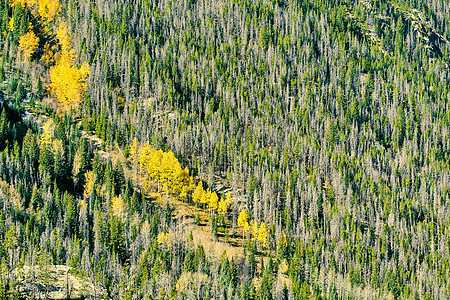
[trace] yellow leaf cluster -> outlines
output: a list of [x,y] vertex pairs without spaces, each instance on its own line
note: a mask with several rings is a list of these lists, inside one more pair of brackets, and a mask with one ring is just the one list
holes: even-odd
[[72,61],[75,57],[74,51],[71,47],[71,42],[67,25],[63,22],[61,22],[57,30],[56,36],[61,46],[62,52],[64,52]]
[[73,161],[72,176],[73,174],[74,181],[77,181],[77,179],[80,174],[80,170],[82,161],[82,157],[81,148],[79,148],[75,154]]
[[210,189],[205,190],[204,191],[202,182],[200,181],[197,186],[193,193],[192,197],[194,202],[200,203],[202,204],[206,204],[212,209],[219,209],[219,198],[216,192],[211,192]]
[[[58,0],[37,0],[38,11],[38,12],[42,19],[46,19],[51,22],[58,12],[59,12],[60,8],[60,4]],[[36,0],[32,0],[29,2],[35,2]]]
[[203,185],[201,181],[200,181],[194,191],[192,195],[192,197],[193,201],[198,203],[202,203],[202,199],[203,195],[205,192],[203,188]]
[[158,244],[161,244],[167,246],[169,244],[170,240],[170,233],[171,232],[167,233],[162,232],[158,234],[157,239]]
[[248,232],[250,230],[250,226],[248,222],[248,217],[245,209],[241,211],[238,217],[238,218],[237,222],[238,226],[243,228],[244,232]]
[[228,206],[231,204],[232,200],[231,201],[231,196],[230,192],[228,192],[226,198],[227,199],[224,199],[219,202],[218,209],[219,214],[224,215],[226,214],[228,210]]
[[[161,150],[157,150],[150,146],[148,142],[141,147],[135,138],[130,148],[130,155],[132,162],[137,162],[142,170],[145,172],[144,176],[146,180],[144,183],[145,188],[149,186],[148,181],[150,179],[156,180],[163,184],[163,190],[171,193],[181,198],[185,198],[195,185],[193,179],[189,174],[188,168],[183,168],[173,152],[165,152]],[[227,195],[226,199],[220,200],[216,192],[209,190],[204,190],[202,182],[200,181],[192,194],[193,201],[197,203],[207,204],[209,208],[218,210],[219,214],[225,215],[231,202],[231,194]]]
[[25,58],[30,58],[36,50],[39,43],[39,37],[36,36],[33,31],[29,31],[19,39],[19,50],[23,52]]
[[43,132],[40,137],[40,141],[42,146],[51,144],[54,134],[54,131],[56,126],[53,120],[54,119],[49,118],[43,125]]
[[258,235],[256,236],[255,236],[258,241],[261,242],[262,246],[267,248],[268,246],[267,240],[268,236],[268,233],[264,222],[261,222],[261,224],[258,231]]
[[44,45],[43,49],[43,53],[41,57],[41,61],[45,63],[45,64],[49,64],[54,62],[55,56],[53,51],[49,44],[48,43]]
[[213,209],[218,209],[219,197],[218,197],[216,192],[210,192],[209,201],[208,206]]
[[8,25],[8,29],[11,31],[13,31],[14,27],[14,19],[12,16],[9,20]]
[[88,170],[90,171],[87,171],[85,176],[86,180],[84,187],[84,196],[87,198],[89,198],[94,190],[94,186],[96,179],[96,175],[92,170]]
[[188,191],[192,185],[193,179],[189,176],[189,172],[188,168],[183,168],[175,156],[173,152],[166,152],[152,148],[148,143],[146,143],[139,154],[139,164],[141,168],[147,172],[148,176],[156,180],[160,181],[167,190],[167,191],[180,197],[186,197]]
[[286,274],[288,270],[288,263],[286,259],[283,259],[283,260],[280,265],[279,267],[279,271],[284,274]]
[[120,194],[119,196],[111,198],[111,207],[114,215],[118,217],[120,217],[124,216],[125,212],[125,203],[124,203],[122,198]]
[[248,219],[248,217],[246,212],[245,209],[240,212],[237,221],[238,226],[243,228],[244,232],[244,233],[251,230],[254,239],[255,239],[260,242],[263,246],[264,247],[268,247],[267,238],[268,240],[268,234],[265,223],[263,221],[258,227],[258,223],[251,220],[249,224]]
[[86,62],[82,64],[80,68],[76,67],[74,64],[75,56],[74,51],[71,47],[70,40],[68,33],[67,26],[62,22],[57,32],[57,37],[62,47],[61,54],[59,59],[55,66],[50,69],[51,90],[55,95],[57,97],[60,110],[66,111],[73,107],[77,107],[82,100],[86,89],[86,79],[90,72],[89,66]]
[[82,209],[83,209],[87,208],[87,204],[83,201],[85,200],[80,200],[77,205]]
[[14,7],[20,4],[23,8],[24,7],[26,6],[28,1],[26,0],[10,0],[9,3],[10,6]]
[[23,8],[27,7],[31,9],[36,17],[36,11],[43,20],[52,21],[59,11],[61,7],[58,0],[10,0],[9,2],[10,6],[14,7],[20,4]]

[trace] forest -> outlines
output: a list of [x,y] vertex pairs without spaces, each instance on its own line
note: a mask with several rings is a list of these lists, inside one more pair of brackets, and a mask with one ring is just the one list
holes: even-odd
[[[449,299],[450,291],[450,2],[445,0],[120,0],[0,0],[0,299],[55,299],[57,292],[60,298],[102,299]],[[69,273],[82,287],[69,283]],[[65,270],[60,283],[57,270]]]

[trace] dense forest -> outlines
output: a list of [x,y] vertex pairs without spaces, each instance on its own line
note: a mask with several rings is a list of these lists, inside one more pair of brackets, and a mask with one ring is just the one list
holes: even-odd
[[310,0],[300,1],[270,0],[94,0],[0,0],[0,299],[48,298],[52,288],[51,266],[68,266],[71,274],[94,286],[82,296],[94,299],[450,299],[450,111],[450,2],[443,0]]

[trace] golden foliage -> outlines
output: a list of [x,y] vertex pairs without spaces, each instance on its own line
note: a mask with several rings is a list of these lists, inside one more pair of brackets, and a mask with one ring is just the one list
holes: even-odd
[[43,49],[43,53],[41,57],[41,61],[45,63],[45,64],[49,64],[54,62],[54,53],[51,48],[49,44],[48,43],[44,45]]
[[194,202],[200,202],[202,198],[202,197],[205,192],[203,188],[203,185],[201,181],[200,180],[192,195],[192,198]]
[[170,238],[170,233],[166,233],[162,232],[158,234],[157,239],[158,244],[161,244],[167,246],[169,244]]
[[263,246],[263,247],[268,247],[267,239],[268,237],[268,233],[264,222],[261,222],[260,228],[259,228],[257,237],[255,238],[259,241],[260,241]]
[[173,152],[166,152],[152,148],[148,143],[146,143],[139,154],[139,164],[142,169],[145,170],[148,176],[162,183],[164,187],[167,191],[180,197],[184,197],[187,196],[187,191],[190,190],[193,184],[193,178],[189,176],[189,172],[188,168],[183,168],[175,156]]
[[83,201],[85,200],[80,200],[77,205],[82,209],[83,209],[87,208],[87,204]]
[[205,204],[207,204],[209,201],[209,199],[211,195],[211,192],[208,188],[207,191],[204,192],[201,197],[200,202],[200,203]]
[[27,59],[31,57],[37,48],[37,47],[39,43],[39,37],[36,36],[33,31],[29,31],[19,39],[19,50],[23,52],[24,55]]
[[219,197],[218,197],[216,192],[211,192],[209,198],[209,207],[213,209],[218,209]]
[[94,190],[94,186],[96,179],[96,175],[92,170],[88,170],[85,175],[86,181],[84,187],[84,196],[87,198],[89,198]]
[[143,175],[146,179],[143,185],[146,189],[149,185],[148,180],[152,179],[160,182],[163,186],[163,190],[171,193],[181,198],[186,198],[189,192],[195,187],[195,189],[192,195],[192,200],[197,203],[207,204],[209,208],[218,210],[220,214],[225,215],[231,202],[231,196],[229,193],[226,199],[219,201],[219,197],[216,192],[209,190],[204,191],[203,184],[200,180],[196,188],[194,184],[194,180],[189,174],[188,167],[184,169],[172,151],[166,152],[161,150],[157,150],[150,146],[148,142],[140,148],[135,138],[130,148],[131,160],[139,163],[140,168],[144,171]]
[[118,217],[123,217],[125,213],[125,203],[124,203],[122,198],[120,194],[119,196],[111,198],[111,206],[113,214]]
[[13,31],[14,27],[14,19],[12,16],[9,20],[8,25],[8,29],[11,31]]
[[230,192],[228,192],[226,198],[226,199],[220,201],[218,207],[218,213],[222,215],[225,215],[227,213],[228,209],[228,205],[230,205],[232,201]]
[[50,78],[51,82],[50,89],[54,93],[58,100],[59,109],[65,111],[75,107],[76,108],[82,100],[86,89],[86,79],[90,72],[89,66],[86,62],[82,64],[80,68],[79,68],[74,65],[75,57],[74,51],[71,47],[67,26],[62,22],[57,31],[57,36],[62,48],[59,60],[50,70]]
[[279,266],[279,271],[284,274],[286,274],[288,271],[288,263],[286,259],[283,259],[283,260]]
[[244,233],[250,230],[250,226],[248,222],[248,217],[245,209],[241,211],[238,217],[237,223],[239,227],[242,227],[244,231]]
[[[38,10],[38,12],[42,19],[47,19],[50,23],[59,11],[60,9],[60,4],[58,0],[37,0]],[[28,2],[36,2],[32,0]]]
[[81,148],[79,148],[76,152],[73,161],[72,176],[75,183],[77,183],[78,179],[78,177],[80,174],[80,170],[82,161],[82,157]]
[[9,5],[12,7],[14,7],[20,4],[23,7],[25,7],[28,1],[26,0],[9,0]]
[[50,145],[54,135],[54,131],[56,126],[53,120],[54,119],[48,118],[43,125],[43,132],[40,137],[40,141],[41,145]]
[[28,7],[33,13],[36,17],[36,11],[41,18],[42,19],[51,22],[57,14],[61,8],[60,4],[58,0],[10,0],[9,2],[10,6],[14,7],[20,4],[23,8]]
[[72,61],[75,57],[74,51],[71,47],[71,42],[67,25],[63,22],[61,22],[57,30],[56,36],[61,46],[62,50],[62,52],[66,52],[66,54]]

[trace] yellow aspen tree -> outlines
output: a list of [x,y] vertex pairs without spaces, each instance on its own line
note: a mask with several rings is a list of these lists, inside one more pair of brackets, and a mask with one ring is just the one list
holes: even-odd
[[147,164],[149,163],[152,149],[149,144],[148,142],[146,143],[145,143],[140,152],[139,155],[138,159],[139,165],[143,171],[144,170],[147,171]]
[[268,233],[264,222],[261,222],[260,227],[258,231],[257,240],[261,242],[262,246],[266,248],[268,247],[267,239],[268,237]]
[[39,16],[43,19],[48,21],[51,22],[59,11],[60,9],[60,4],[58,0],[37,0]]
[[228,192],[226,198],[226,199],[220,201],[218,207],[218,213],[224,216],[225,216],[226,212],[227,214],[228,209],[228,205],[232,204],[231,203],[231,196],[230,192]]
[[201,203],[206,204],[210,203],[209,202],[210,196],[211,198],[211,193],[210,189],[206,189],[208,190],[204,193],[203,193],[201,201]]
[[52,145],[51,149],[53,154],[56,156],[58,154],[62,154],[63,152],[63,145],[62,140],[58,139],[54,139],[56,140],[53,140],[51,145]]
[[33,31],[29,31],[19,39],[19,50],[24,54],[24,58],[27,59],[31,58],[37,48],[37,47],[39,43],[39,37],[36,36]]
[[74,65],[75,57],[74,51],[70,45],[70,40],[67,27],[64,23],[61,23],[57,32],[57,36],[62,48],[60,57],[55,66],[51,67],[50,72],[50,77],[51,83],[50,88],[58,100],[58,105],[60,110],[65,111],[78,106],[82,101],[86,88],[86,79],[90,72],[88,64],[86,62],[82,64],[80,68],[79,68]]
[[56,126],[53,120],[54,119],[48,118],[43,125],[43,132],[40,137],[40,141],[41,145],[46,145],[51,144],[51,142],[54,136],[54,131]]
[[203,185],[201,181],[200,180],[192,195],[192,198],[194,202],[200,203],[203,195],[205,192],[203,188]]
[[162,232],[158,234],[157,239],[158,244],[161,244],[167,246],[169,242],[170,238],[170,233],[169,233]]
[[[148,176],[158,182],[158,192],[160,182],[163,186],[164,190],[181,198],[187,197],[187,192],[192,189],[193,179],[189,174],[189,168],[183,168],[173,152],[165,152],[161,150],[156,150],[150,146],[148,142],[140,150],[138,161],[141,168]],[[134,141],[131,150],[132,160],[135,160],[138,152],[137,150],[137,142]]]
[[181,191],[179,195],[180,198],[186,198],[188,196],[188,192],[190,189],[190,187],[188,186],[182,186]]
[[248,217],[245,209],[240,212],[240,213],[237,220],[237,224],[238,226],[243,228],[243,238],[244,240],[245,232],[250,230],[250,226],[248,222]]
[[223,200],[219,201],[218,207],[218,211],[219,215],[225,216],[225,215],[227,211],[227,205],[226,200]]
[[80,200],[77,205],[80,209],[85,209],[87,208],[87,204],[83,201],[85,200]]
[[219,197],[218,197],[216,192],[212,192],[209,198],[209,207],[213,209],[217,209],[218,207]]
[[89,198],[94,190],[94,186],[96,179],[96,175],[92,170],[88,170],[85,175],[86,181],[84,187],[84,197]]
[[283,260],[279,266],[279,272],[283,274],[286,274],[288,271],[289,266],[287,261],[288,260],[284,259]]
[[132,164],[132,168],[135,181],[136,180],[137,174],[137,167],[139,163],[139,146],[135,137],[130,148],[130,156]]
[[164,151],[160,150],[151,149],[150,151],[149,160],[147,164],[147,171],[149,175],[157,180],[160,180],[162,168],[161,167],[161,162],[163,158],[163,152]]
[[120,194],[119,196],[111,198],[111,206],[113,213],[115,216],[120,217],[124,216],[125,210],[125,205],[121,196]]

